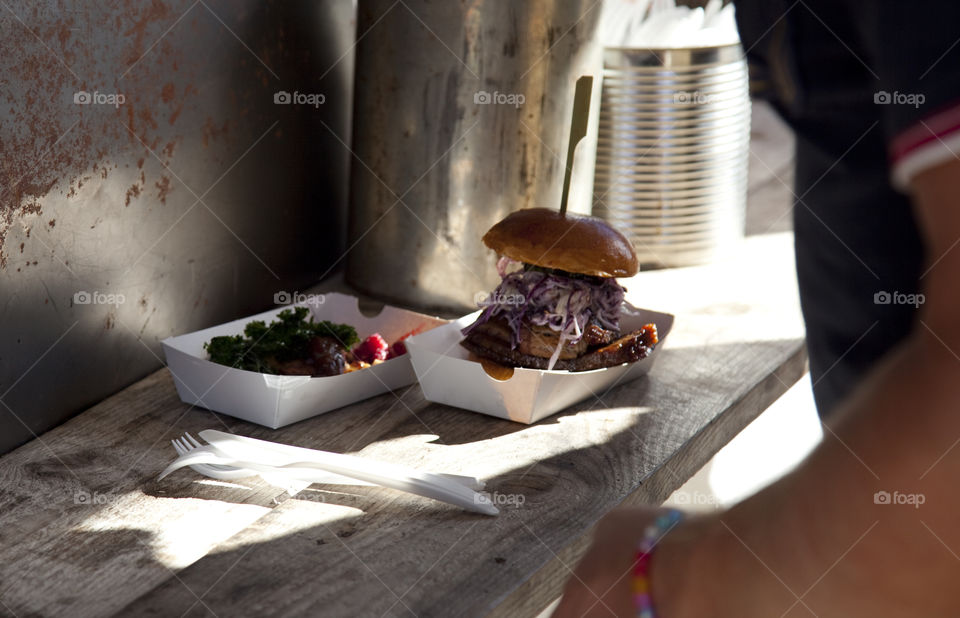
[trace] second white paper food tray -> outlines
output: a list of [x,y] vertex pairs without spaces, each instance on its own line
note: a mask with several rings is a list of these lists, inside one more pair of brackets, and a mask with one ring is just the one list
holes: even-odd
[[508,380],[499,380],[489,376],[480,363],[470,359],[470,353],[458,343],[464,338],[459,331],[477,319],[479,311],[458,320],[408,339],[407,346],[416,374],[427,400],[528,424],[536,422],[594,394],[600,395],[613,385],[623,384],[648,372],[673,325],[674,315],[625,306],[621,314],[620,323],[622,332],[630,332],[648,323],[656,323],[660,342],[649,356],[636,362],[592,371],[576,372],[517,368]]
[[246,324],[254,320],[261,320],[269,324],[282,310],[297,306],[308,306],[315,321],[327,320],[354,326],[361,340],[378,331],[390,344],[412,331],[422,332],[448,322],[437,318],[389,306],[373,317],[366,317],[360,312],[356,297],[335,293],[322,295],[323,302],[287,306],[210,328],[166,339],[162,343],[168,366],[182,401],[275,429],[416,382],[416,377],[411,365],[409,353],[365,369],[335,376],[319,377],[263,374],[220,365],[210,361],[203,345],[215,336],[242,334]]

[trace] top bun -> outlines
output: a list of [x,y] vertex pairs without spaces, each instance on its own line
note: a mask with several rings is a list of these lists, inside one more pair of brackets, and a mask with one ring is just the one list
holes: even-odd
[[515,211],[493,226],[483,237],[483,242],[498,253],[515,260],[542,267],[607,278],[632,276],[638,272],[638,261],[633,247],[628,239],[602,219],[541,208],[534,208]]

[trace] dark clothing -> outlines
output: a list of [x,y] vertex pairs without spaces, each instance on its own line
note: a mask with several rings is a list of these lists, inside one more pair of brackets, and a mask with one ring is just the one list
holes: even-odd
[[[922,292],[923,247],[909,199],[891,186],[887,149],[894,137],[933,112],[960,101],[960,44],[951,49],[960,35],[960,3],[827,0],[737,0],[737,19],[757,96],[766,93],[797,134],[794,219],[797,268],[815,399],[821,416],[831,413],[877,360],[909,333],[918,312],[907,295]],[[909,96],[923,95],[922,105]]]

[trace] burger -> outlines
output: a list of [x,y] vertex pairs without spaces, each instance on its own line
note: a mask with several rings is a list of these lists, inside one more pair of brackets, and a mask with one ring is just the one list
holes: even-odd
[[462,330],[462,346],[480,357],[505,366],[552,370],[585,371],[634,362],[647,356],[658,342],[656,326],[652,323],[630,333],[620,332],[620,318],[625,289],[616,281],[616,277],[628,277],[638,273],[638,260],[629,240],[602,219],[539,208],[515,211],[494,226],[483,236],[483,242],[500,256],[497,267],[502,282],[479,306],[483,309],[476,321]]

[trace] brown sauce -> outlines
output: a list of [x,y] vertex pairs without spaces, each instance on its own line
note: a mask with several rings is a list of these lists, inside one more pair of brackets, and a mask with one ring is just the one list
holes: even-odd
[[502,381],[509,380],[514,374],[514,368],[502,365],[491,360],[479,356],[470,351],[468,358],[470,360],[479,363],[485,372],[491,377],[497,380]]

